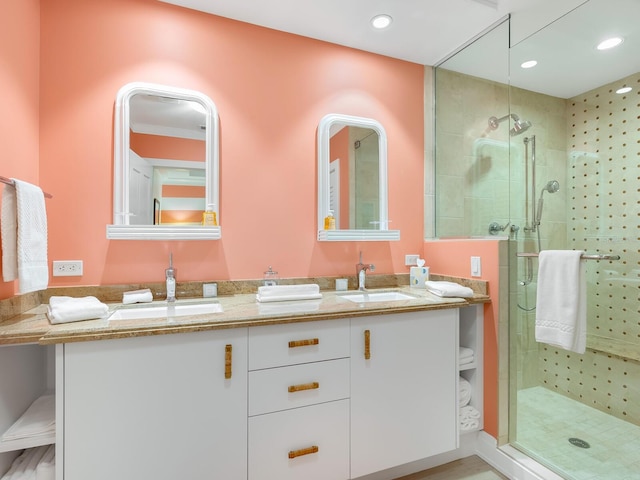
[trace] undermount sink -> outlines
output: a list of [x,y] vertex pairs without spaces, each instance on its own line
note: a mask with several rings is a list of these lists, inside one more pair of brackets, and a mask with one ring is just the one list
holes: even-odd
[[223,312],[222,304],[211,302],[211,303],[175,304],[144,306],[138,306],[134,307],[117,309],[109,318],[109,320],[128,320],[150,318],[157,318],[181,316],[219,313]]
[[353,294],[341,295],[341,298],[357,303],[378,302],[400,301],[407,300],[413,300],[415,297],[400,292],[389,291],[385,292],[368,292]]

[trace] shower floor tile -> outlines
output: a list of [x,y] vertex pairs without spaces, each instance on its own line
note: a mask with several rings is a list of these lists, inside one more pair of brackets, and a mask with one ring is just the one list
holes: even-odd
[[[640,474],[638,452],[640,452],[640,427],[611,416],[561,395],[543,387],[534,387],[518,391],[517,416],[517,441],[514,445],[541,463],[555,470],[560,474],[570,480],[640,480]],[[569,438],[577,438],[589,443],[590,448],[580,448],[569,443]]]

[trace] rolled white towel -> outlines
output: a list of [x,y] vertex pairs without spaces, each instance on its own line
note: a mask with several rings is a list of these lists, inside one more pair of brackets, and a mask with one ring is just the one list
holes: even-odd
[[31,479],[35,478],[37,466],[44,456],[50,446],[46,445],[27,449],[15,460],[10,469],[2,478],[2,480],[16,480]]
[[468,405],[471,399],[472,388],[470,384],[467,380],[462,377],[459,377],[459,382],[458,386],[459,390],[459,407],[464,407]]
[[133,291],[125,292],[124,291],[122,304],[144,303],[148,303],[153,301],[153,296],[151,290],[148,288],[144,289],[137,290]]
[[425,284],[427,290],[432,293],[441,297],[455,297],[466,298],[473,297],[473,291],[471,288],[463,286],[453,282],[441,281],[426,281]]
[[265,286],[259,287],[256,297],[258,302],[270,302],[292,300],[310,300],[323,298],[319,290],[319,285],[315,284],[302,284],[300,285],[287,285]]
[[459,419],[460,429],[463,431],[468,431],[473,430],[479,428],[481,415],[479,411],[473,407],[469,405],[460,408],[459,414]]
[[52,296],[49,300],[48,312],[47,313],[50,323],[55,324],[85,320],[103,318],[107,316],[109,309],[107,305],[101,302],[95,297],[91,296],[76,298],[65,296]]
[[50,445],[41,460],[38,464],[36,468],[36,473],[35,480],[55,480],[55,445]]
[[470,348],[461,346],[459,348],[459,357],[458,355],[459,360],[462,360],[466,358],[470,358],[474,356],[474,350]]

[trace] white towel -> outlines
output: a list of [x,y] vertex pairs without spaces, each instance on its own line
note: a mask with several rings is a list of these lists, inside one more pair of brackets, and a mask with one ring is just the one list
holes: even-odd
[[23,414],[2,436],[3,441],[27,438],[54,433],[55,431],[55,399],[54,395],[43,395],[34,401],[30,406]]
[[481,415],[479,411],[472,406],[468,405],[461,408],[460,407],[459,416],[460,429],[463,431],[468,431],[473,430],[479,428],[480,424],[480,419]]
[[148,303],[153,301],[153,296],[151,290],[147,288],[128,292],[124,292],[122,304],[144,303]]
[[471,358],[475,355],[473,349],[467,347],[461,346],[459,348],[459,360],[462,360],[466,358]]
[[322,298],[322,294],[319,291],[319,285],[315,284],[303,284],[299,285],[287,285],[265,286],[259,287],[256,297],[258,302],[269,302],[293,300],[310,300]]
[[41,460],[38,464],[36,468],[36,473],[35,480],[55,480],[55,445],[50,445]]
[[107,316],[109,309],[107,305],[99,301],[96,297],[88,296],[80,298],[76,298],[65,296],[52,296],[49,300],[48,310],[47,314],[50,322],[54,324],[79,321],[83,320],[103,318]]
[[47,289],[49,276],[47,254],[47,222],[44,195],[39,187],[16,179],[12,179],[15,185],[5,185],[2,195],[1,231],[2,235],[3,261],[3,278],[5,282],[19,279],[19,294]]
[[37,467],[40,462],[48,450],[49,445],[26,449],[16,460],[15,459],[10,469],[2,478],[2,480],[32,480],[36,478]]
[[473,297],[473,291],[471,288],[463,286],[453,282],[441,281],[426,281],[425,284],[427,290],[432,293],[441,297],[455,297],[466,298]]
[[469,404],[471,398],[472,388],[470,384],[467,380],[462,377],[459,377],[458,389],[459,393],[459,407],[463,407]]
[[582,251],[560,250],[549,250],[540,252],[537,291],[535,333],[536,341],[579,353],[584,353],[586,346],[586,279],[584,263],[581,259]]

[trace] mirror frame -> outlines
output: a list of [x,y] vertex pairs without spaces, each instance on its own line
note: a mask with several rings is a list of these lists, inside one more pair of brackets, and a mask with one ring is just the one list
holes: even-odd
[[129,193],[130,103],[132,97],[137,94],[155,95],[197,102],[205,108],[205,205],[214,204],[219,224],[220,225],[219,182],[219,121],[217,108],[211,99],[203,93],[197,91],[143,82],[135,82],[124,85],[118,92],[115,105],[114,134],[113,225],[107,225],[107,239],[134,240],[215,240],[220,239],[222,235],[220,226],[180,225],[129,225]]
[[[317,224],[318,230],[317,241],[395,241],[400,240],[400,230],[388,230],[388,223],[387,150],[387,137],[384,128],[378,121],[368,118],[339,114],[327,114],[321,120],[318,127],[317,141],[318,187]],[[346,229],[324,230],[324,218],[329,214],[330,140],[330,129],[335,124],[343,124],[347,126],[354,126],[373,129],[378,135],[379,159],[379,195],[380,229],[376,230],[362,229]]]

